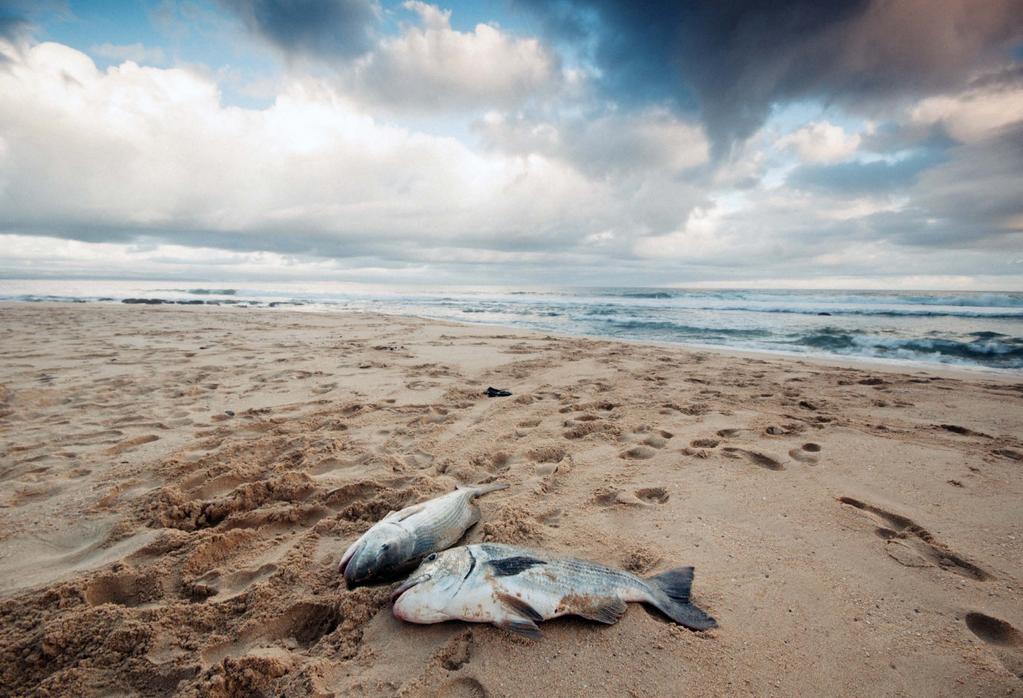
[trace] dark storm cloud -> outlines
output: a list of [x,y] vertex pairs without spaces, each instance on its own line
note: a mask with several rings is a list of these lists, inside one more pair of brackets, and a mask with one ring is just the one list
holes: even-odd
[[[923,212],[928,224],[908,228],[903,239],[914,244],[937,245],[952,243],[966,247],[985,241],[989,243],[1014,241],[1017,252],[1023,240],[1023,168],[1023,122],[1018,122],[1001,130],[996,136],[974,144],[962,145],[951,152],[948,162],[922,174],[912,194],[914,207]],[[936,234],[927,230],[936,226],[941,232]]]
[[980,68],[1007,61],[1023,38],[1023,4],[1015,0],[901,0],[856,0],[775,2],[771,0],[724,0],[716,2],[585,0],[518,0],[543,19],[550,32],[562,40],[592,47],[592,57],[601,73],[601,83],[611,96],[623,101],[663,100],[683,109],[699,105],[709,131],[719,147],[750,135],[763,121],[774,103],[805,97],[869,104],[894,97],[918,95],[961,85]]
[[359,55],[367,51],[372,43],[373,30],[379,18],[379,8],[375,0],[219,0],[223,5],[242,19],[249,30],[288,54],[299,54],[323,58],[346,58]]

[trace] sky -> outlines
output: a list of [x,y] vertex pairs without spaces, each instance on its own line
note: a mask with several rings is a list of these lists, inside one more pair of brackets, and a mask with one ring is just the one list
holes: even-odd
[[654,2],[597,0],[489,0],[448,2],[353,0],[0,0],[0,278],[119,278],[451,284],[1023,290],[1023,2],[1014,0],[899,0]]

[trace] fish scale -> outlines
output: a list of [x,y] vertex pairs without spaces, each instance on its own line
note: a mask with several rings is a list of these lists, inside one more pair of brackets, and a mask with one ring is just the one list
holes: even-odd
[[[575,559],[560,559],[554,560],[537,557],[544,561],[544,565],[535,567],[524,573],[522,581],[546,590],[567,593],[565,589],[571,589],[571,593],[582,593],[600,595],[611,595],[627,591],[640,591],[649,592],[649,586],[639,577],[604,566]],[[553,580],[545,573],[551,573]]]

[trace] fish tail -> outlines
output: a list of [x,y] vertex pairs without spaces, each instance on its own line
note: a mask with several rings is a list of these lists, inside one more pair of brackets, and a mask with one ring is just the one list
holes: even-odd
[[716,620],[691,602],[690,597],[694,574],[694,568],[690,566],[673,569],[646,579],[653,592],[651,603],[667,616],[675,622],[693,630],[703,630],[716,627]]
[[492,492],[507,489],[510,485],[507,483],[501,483],[495,482],[486,484],[474,486],[463,486],[458,488],[461,489],[473,490],[473,496],[477,497]]

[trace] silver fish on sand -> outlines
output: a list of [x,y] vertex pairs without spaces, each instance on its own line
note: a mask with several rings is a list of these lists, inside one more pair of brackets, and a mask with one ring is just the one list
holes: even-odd
[[415,572],[392,593],[394,616],[415,623],[433,623],[456,619],[472,622],[484,622],[534,637],[540,637],[537,622],[565,615],[576,615],[606,624],[616,623],[627,609],[627,601],[650,604],[676,623],[695,630],[714,628],[717,622],[689,600],[694,568],[682,567],[645,579],[631,573],[592,562],[556,556],[506,545],[484,543],[459,547],[427,556]]
[[348,548],[342,557],[339,568],[350,588],[371,582],[389,579],[413,566],[430,553],[444,550],[457,543],[464,533],[480,519],[480,511],[474,500],[483,494],[507,488],[508,484],[493,483],[484,485],[460,487],[451,493],[390,513],[374,525]]

